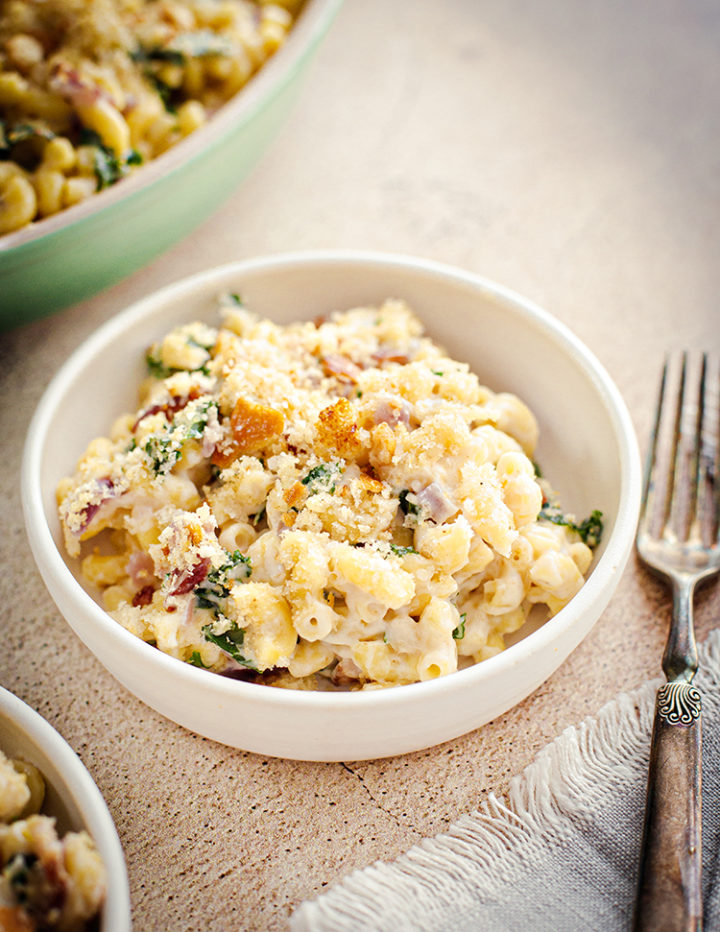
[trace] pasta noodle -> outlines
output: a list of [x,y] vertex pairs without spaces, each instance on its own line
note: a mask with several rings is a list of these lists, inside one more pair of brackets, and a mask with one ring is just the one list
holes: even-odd
[[400,300],[336,313],[324,320],[281,326],[255,317],[235,294],[222,297],[220,326],[193,323],[176,328],[147,350],[149,375],[141,388],[140,409],[117,420],[108,437],[92,441],[73,475],[58,485],[59,512],[69,555],[82,557],[82,573],[104,593],[105,605],[119,624],[179,659],[224,674],[270,684],[308,688],[375,688],[431,679],[491,657],[505,647],[505,636],[521,628],[536,605],[553,615],[581,588],[602,528],[599,511],[581,524],[562,512],[552,490],[532,461],[538,431],[534,415],[516,396],[492,393],[465,365],[450,358],[426,336],[412,311]]

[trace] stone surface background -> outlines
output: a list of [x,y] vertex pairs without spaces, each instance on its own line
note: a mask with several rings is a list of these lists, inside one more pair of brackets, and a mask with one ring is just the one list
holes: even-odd
[[[347,0],[309,75],[292,116],[255,172],[209,222],[147,269],[89,301],[0,338],[0,430],[4,454],[0,480],[2,631],[0,681],[45,716],[76,749],[108,801],[127,855],[136,929],[284,929],[292,908],[357,867],[395,856],[472,809],[491,791],[499,792],[563,728],[591,714],[618,692],[657,674],[670,610],[666,591],[631,560],[616,596],[591,634],[549,681],[519,706],[480,730],[446,745],[392,760],[324,765],[267,759],[211,743],[163,719],[121,688],[70,631],[43,587],[26,542],[20,507],[19,470],[27,422],[48,380],[68,354],[100,323],[139,297],[184,275],[242,257],[313,247],[359,247],[415,254],[465,267],[524,293],[569,325],[606,366],[627,401],[644,449],[663,355],[674,346],[719,350],[720,263],[716,260],[720,222],[720,8],[711,0],[444,0]],[[720,588],[704,589],[696,606],[700,638],[720,619]]]

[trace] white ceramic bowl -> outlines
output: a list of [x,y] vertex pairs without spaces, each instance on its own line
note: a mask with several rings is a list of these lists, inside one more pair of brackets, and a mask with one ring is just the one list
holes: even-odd
[[[162,714],[196,732],[229,745],[269,755],[312,760],[349,760],[388,756],[426,747],[468,732],[506,711],[537,688],[582,640],[602,613],[618,582],[632,545],[640,497],[639,455],[631,422],[619,393],[597,360],[563,325],[528,300],[474,275],[426,261],[368,253],[331,252],[296,254],[244,262],[198,275],[148,297],[107,323],[70,358],[52,382],[38,408],[28,433],[23,470],[23,502],[32,549],[48,589],[73,629],[99,659],[131,691]],[[437,680],[384,690],[346,693],[291,691],[235,681],[192,667],[159,652],[124,630],[100,608],[74,562],[63,555],[53,492],[59,479],[71,471],[90,439],[106,433],[115,415],[136,408],[136,387],[143,374],[145,347],[176,324],[198,318],[216,321],[215,296],[224,291],[240,292],[251,310],[282,323],[393,297],[405,298],[425,322],[429,333],[455,357],[468,362],[490,388],[515,392],[529,404],[540,421],[541,437],[537,458],[561,495],[565,509],[583,515],[598,507],[605,514],[605,532],[591,575],[579,594],[550,621],[498,655],[478,665]]]
[[7,756],[20,758],[38,767],[45,780],[47,790],[42,812],[55,818],[59,833],[84,829],[92,836],[108,872],[108,892],[101,916],[100,932],[130,932],[131,926],[128,882],[123,852],[113,821],[103,798],[83,764],[69,745],[40,715],[11,693],[0,686],[0,748]]

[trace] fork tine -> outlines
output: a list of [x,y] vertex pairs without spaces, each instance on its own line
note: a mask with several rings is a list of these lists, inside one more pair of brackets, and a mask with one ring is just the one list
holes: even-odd
[[685,487],[683,482],[687,432],[683,430],[686,409],[687,367],[687,352],[682,352],[680,378],[676,402],[669,470],[665,491],[663,532],[667,534],[668,530],[675,539],[682,539],[682,516],[686,502]]
[[680,542],[687,541],[700,542],[703,517],[700,509],[706,507],[705,494],[699,490],[705,485],[704,478],[705,466],[703,454],[704,438],[706,427],[705,419],[707,376],[707,355],[692,357],[683,353],[679,394],[675,426],[675,446],[671,477],[668,488],[670,507],[666,533],[669,538]]
[[659,493],[657,480],[658,456],[659,441],[668,372],[668,359],[666,358],[662,372],[655,413],[655,418],[651,433],[649,451],[647,455],[645,467],[644,486],[639,522],[639,530],[649,530],[654,525],[656,516],[657,498]]
[[689,414],[694,422],[694,435],[691,440],[687,465],[689,471],[688,480],[690,484],[686,526],[688,536],[699,540],[702,517],[699,508],[702,496],[701,490],[704,486],[702,453],[705,413],[707,369],[707,354],[703,353],[699,365],[699,374],[697,390],[696,410],[693,412],[691,398]]
[[720,542],[720,445],[720,370],[716,361],[705,354],[703,360],[703,417],[701,446],[699,451],[697,467],[697,477],[698,490],[696,508],[697,533],[704,546],[712,546],[714,541]]

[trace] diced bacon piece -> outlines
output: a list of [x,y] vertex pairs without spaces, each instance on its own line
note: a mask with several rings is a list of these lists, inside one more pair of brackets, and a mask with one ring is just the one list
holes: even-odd
[[385,347],[381,347],[373,354],[372,358],[380,365],[385,362],[393,362],[402,365],[408,364],[410,360],[407,354],[397,348]]
[[94,481],[93,487],[94,499],[83,509],[81,522],[77,533],[80,534],[84,533],[103,505],[116,496],[115,485],[112,479],[108,478],[101,478]]
[[436,483],[432,482],[424,489],[416,493],[415,497],[420,504],[426,509],[429,515],[436,523],[441,524],[448,518],[457,513],[458,507],[445,493],[441,487]]
[[338,662],[333,671],[331,678],[333,685],[338,686],[347,686],[356,685],[361,680],[363,676],[362,672],[352,659],[346,658]]
[[321,364],[325,375],[335,377],[338,381],[351,384],[357,384],[361,371],[360,367],[347,357],[343,355],[335,354],[330,354],[321,358]]
[[50,81],[50,87],[53,91],[76,107],[92,106],[102,97],[104,92],[96,85],[89,83],[81,77],[77,70],[60,61],[54,68]]
[[137,586],[142,586],[155,576],[153,559],[147,553],[140,551],[134,551],[128,559],[127,571],[133,583]]
[[164,413],[168,422],[171,422],[175,414],[184,408],[189,402],[198,398],[200,393],[198,389],[194,388],[190,390],[187,396],[172,396],[169,402],[153,405],[147,409],[140,413],[132,428],[133,433],[145,418],[160,412]]
[[170,596],[176,596],[188,594],[206,578],[210,565],[210,559],[206,557],[202,559],[190,569],[190,571],[181,576],[170,591]]
[[132,600],[132,605],[135,607],[143,607],[151,604],[155,590],[152,585],[146,585],[136,592]]
[[394,428],[398,423],[403,423],[406,427],[410,427],[410,408],[406,401],[401,404],[397,402],[383,399],[379,401],[375,408],[373,415],[373,421],[375,425],[385,423]]
[[271,440],[282,433],[284,426],[284,417],[282,413],[270,407],[240,398],[236,403],[230,418],[231,434],[229,438],[217,445],[211,461],[220,468],[227,468],[239,455],[254,453],[260,450]]

